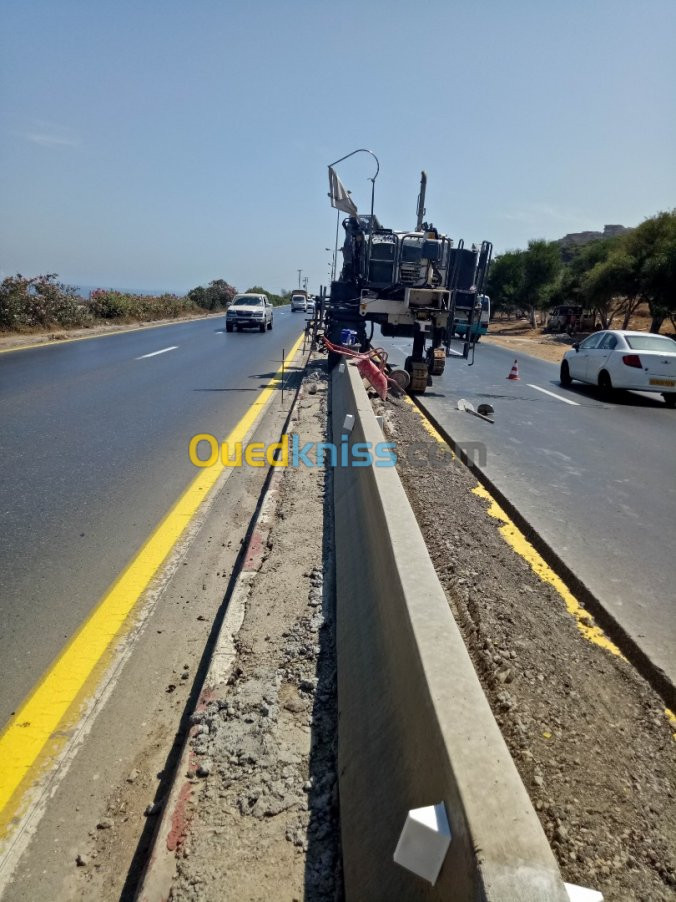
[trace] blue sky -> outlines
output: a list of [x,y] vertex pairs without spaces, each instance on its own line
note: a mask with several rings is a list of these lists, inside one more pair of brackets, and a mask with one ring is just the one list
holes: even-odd
[[[428,171],[427,214],[438,228],[466,242],[492,240],[497,251],[610,223],[635,224],[660,210],[676,207],[676,4],[671,0],[546,0],[415,0],[333,0],[259,0],[247,3],[230,0],[114,0],[4,0],[0,12],[0,275],[54,272],[71,284],[182,291],[221,277],[243,289],[259,283],[273,291],[295,286],[299,267],[314,292],[326,281],[336,219],[327,196],[327,164],[359,147],[371,148],[380,158],[375,210],[384,226],[413,228],[420,169]],[[360,153],[337,168],[362,210],[368,212],[373,162]]]

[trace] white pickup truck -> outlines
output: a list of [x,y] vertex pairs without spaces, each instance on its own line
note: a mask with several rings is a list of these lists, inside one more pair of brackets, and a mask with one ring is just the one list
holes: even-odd
[[273,328],[273,319],[272,306],[266,296],[262,294],[238,294],[234,298],[226,313],[226,332],[232,332],[235,328],[238,332],[245,327],[257,327],[261,333]]

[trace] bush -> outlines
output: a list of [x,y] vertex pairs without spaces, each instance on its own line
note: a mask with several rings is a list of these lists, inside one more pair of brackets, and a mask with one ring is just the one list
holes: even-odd
[[58,282],[55,273],[29,278],[18,275],[6,278],[0,285],[0,328],[17,330],[23,327],[76,326],[86,325],[92,321],[92,315],[87,304],[76,294],[76,289]]
[[91,325],[98,320],[124,320],[147,321],[174,318],[200,311],[190,298],[167,294],[159,296],[142,296],[107,290],[95,290],[88,301],[78,296],[75,288],[58,282],[55,273],[29,278],[18,275],[4,279],[0,286],[0,330],[20,330],[24,328],[48,328],[52,326],[70,327]]
[[274,294],[259,286],[255,286],[248,289],[246,293],[265,294],[270,302],[273,306],[281,306],[290,302],[291,292],[282,290],[281,294]]
[[127,294],[115,291],[105,290],[92,291],[89,302],[89,308],[93,316],[104,319],[130,319],[148,321],[166,318],[171,318],[196,312],[196,306],[190,298],[167,294],[159,296],[147,296]]

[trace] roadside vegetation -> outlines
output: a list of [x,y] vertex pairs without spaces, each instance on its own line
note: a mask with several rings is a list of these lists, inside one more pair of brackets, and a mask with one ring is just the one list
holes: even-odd
[[[29,277],[18,274],[5,278],[0,285],[0,332],[29,332],[62,328],[87,328],[110,323],[152,322],[158,320],[171,319],[225,310],[237,292],[236,288],[222,279],[213,280],[206,286],[198,286],[183,296],[168,293],[160,295],[142,295],[106,289],[93,290],[87,298],[80,296],[77,287],[60,282],[56,273]],[[290,292],[272,293],[257,285],[247,291],[266,294],[274,306],[289,302]]]
[[278,306],[290,303],[291,295],[291,291],[283,290],[279,294],[275,294],[268,291],[260,286],[255,286],[246,290],[246,293],[265,294],[270,302],[273,306]]
[[650,332],[657,332],[669,321],[676,330],[676,210],[656,214],[636,227],[614,237],[592,240],[585,244],[572,246],[560,241],[531,240],[526,249],[510,250],[496,257],[490,271],[487,290],[494,311],[508,316],[528,314],[533,326],[537,324],[537,314],[559,305],[578,305],[595,312],[602,327],[628,328],[631,320],[641,305],[647,305],[650,315]]

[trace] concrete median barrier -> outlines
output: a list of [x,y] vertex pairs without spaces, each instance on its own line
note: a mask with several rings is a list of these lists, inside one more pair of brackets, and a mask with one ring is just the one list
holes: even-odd
[[[474,900],[560,902],[569,899],[554,856],[484,695],[395,468],[383,466],[336,467],[335,484],[340,805],[346,896],[349,900]],[[393,856],[409,811],[444,802],[452,839],[435,884],[394,863]],[[333,443],[340,443],[347,415],[354,417],[348,443],[367,442],[373,448],[384,439],[355,366],[345,365],[334,370],[332,388]]]

